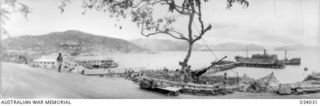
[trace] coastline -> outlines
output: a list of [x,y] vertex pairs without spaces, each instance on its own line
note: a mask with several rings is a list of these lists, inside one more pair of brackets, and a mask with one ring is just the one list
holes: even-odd
[[23,99],[40,98],[72,99],[121,99],[119,98],[128,99],[194,99],[303,99],[307,98],[312,99],[320,98],[320,93],[297,95],[286,95],[284,96],[273,93],[250,93],[236,92],[232,94],[227,95],[211,96],[201,96],[189,95],[183,94],[176,97],[169,96],[159,93],[140,89],[138,85],[131,81],[120,78],[112,78],[89,76],[83,76],[79,74],[63,72],[64,73],[59,73],[55,71],[29,67],[29,66],[21,64],[2,62],[3,80],[3,84],[1,90],[3,91],[1,95],[2,98],[19,98]]

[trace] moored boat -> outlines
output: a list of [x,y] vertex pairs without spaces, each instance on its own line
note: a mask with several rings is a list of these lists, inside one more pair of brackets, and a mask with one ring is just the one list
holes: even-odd
[[285,67],[285,63],[282,61],[278,59],[277,55],[274,54],[272,55],[267,54],[266,49],[264,49],[264,54],[254,54],[250,57],[252,58],[247,57],[237,56],[235,56],[235,60],[239,63],[240,66],[253,67],[270,68],[283,68]]
[[301,63],[301,58],[293,58],[291,59],[285,59],[284,62],[286,65],[300,65]]

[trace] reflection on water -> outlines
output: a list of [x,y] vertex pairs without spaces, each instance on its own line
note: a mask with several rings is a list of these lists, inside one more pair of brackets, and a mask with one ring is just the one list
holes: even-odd
[[[301,57],[301,62],[302,62],[300,66],[287,66],[283,69],[272,69],[258,68],[240,67],[227,71],[228,75],[232,76],[237,75],[242,76],[245,72],[249,76],[255,78],[259,78],[271,73],[274,72],[276,77],[282,82],[286,83],[287,82],[295,82],[303,80],[305,76],[313,71],[320,72],[320,59],[319,50],[307,51],[288,51],[287,57],[290,58],[297,57]],[[155,54],[122,54],[110,55],[115,61],[119,63],[119,68],[135,68],[139,67],[139,68],[143,67],[149,69],[159,69],[165,67],[170,69],[174,69],[179,68],[178,62],[184,59],[186,52],[160,52]],[[189,62],[192,66],[192,69],[197,69],[209,66],[212,61],[217,60],[214,55],[210,52],[205,52],[193,51]],[[221,58],[224,56],[228,56],[227,60],[234,60],[234,56],[239,55],[246,56],[246,52],[242,51],[215,51],[215,55],[219,58]],[[268,54],[277,54],[279,59],[284,59],[284,51],[269,51]],[[249,56],[256,53],[262,53],[262,51],[249,51]],[[307,67],[309,71],[302,70]],[[221,72],[216,74],[222,74]]]

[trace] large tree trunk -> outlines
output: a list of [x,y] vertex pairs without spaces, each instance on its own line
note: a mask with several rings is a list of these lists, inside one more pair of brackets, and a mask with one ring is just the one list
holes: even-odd
[[187,54],[185,58],[184,59],[184,60],[181,65],[182,66],[181,71],[184,71],[188,65],[188,62],[191,56],[192,48],[193,48],[193,44],[189,43],[189,45],[187,46],[189,46]]
[[184,76],[182,80],[181,78],[182,81],[189,82],[185,80],[190,79],[191,79],[190,69],[189,71],[186,71],[187,67],[189,66],[188,63],[191,56],[193,45],[194,44],[189,42],[188,44],[189,44],[188,52],[187,53],[186,57],[185,57],[183,62],[179,65],[181,65],[181,71],[184,73],[182,75]]
[[189,15],[188,30],[188,39],[187,41],[189,45],[188,51],[186,56],[182,63],[180,63],[181,67],[181,70],[180,70],[183,74],[181,75],[184,76],[180,79],[185,82],[189,82],[190,80],[188,79],[191,79],[191,75],[190,72],[191,70],[186,71],[187,67],[189,66],[188,63],[189,59],[190,59],[193,46],[193,33],[192,26],[195,13],[194,4],[192,3],[190,4],[192,9],[192,14]]

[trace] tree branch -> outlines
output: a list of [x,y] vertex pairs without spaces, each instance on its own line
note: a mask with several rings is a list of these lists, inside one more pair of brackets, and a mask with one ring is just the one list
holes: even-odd
[[194,12],[195,13],[194,3],[190,3],[192,11],[193,11],[192,14],[189,15],[188,31],[188,37],[190,38],[187,38],[191,41],[188,43],[193,43],[193,39],[192,34],[193,36],[192,26],[194,19],[194,14],[195,16]]
[[209,30],[211,30],[212,26],[210,23],[209,26],[208,26],[202,31],[201,32],[199,35],[200,36],[198,36],[191,42],[196,42],[196,41],[201,39],[204,34]]
[[198,14],[199,12],[198,16],[198,20],[200,24],[201,28],[201,30],[199,36],[198,36],[191,42],[197,42],[195,41],[200,40],[205,33],[212,28],[211,24],[209,24],[205,29],[204,27],[204,23],[202,19],[201,3],[201,1],[198,1],[199,4],[195,6],[199,7],[198,8]]
[[[186,40],[189,41],[189,39],[188,39],[184,36],[185,35],[181,33],[174,30],[169,30],[159,31],[151,33],[145,34],[144,32],[144,28],[141,28],[141,35],[148,37],[151,36],[159,34],[164,34],[176,39]],[[174,34],[175,33],[177,34]]]
[[[193,9],[189,9],[185,7],[186,1],[188,0],[184,0],[184,1],[181,6],[177,5],[174,6],[176,7],[172,8],[177,11],[175,12],[177,12],[184,15],[189,15],[193,13],[194,12],[195,14],[199,14],[197,12],[192,10]],[[165,4],[170,5],[171,3],[172,2],[175,0],[170,0],[171,2],[170,2],[167,0],[165,0]],[[185,11],[186,10],[188,11]]]

